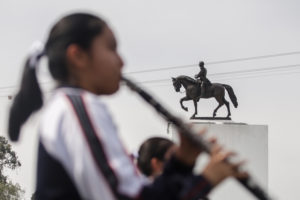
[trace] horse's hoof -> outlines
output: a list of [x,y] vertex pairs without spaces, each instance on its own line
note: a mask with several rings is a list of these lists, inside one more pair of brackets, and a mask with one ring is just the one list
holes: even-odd
[[188,111],[188,108],[182,108],[186,111]]

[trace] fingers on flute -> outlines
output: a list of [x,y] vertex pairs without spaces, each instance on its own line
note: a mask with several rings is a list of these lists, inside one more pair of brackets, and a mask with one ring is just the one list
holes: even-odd
[[245,165],[246,161],[245,160],[236,162],[230,162],[232,163],[226,162],[231,158],[232,158],[237,155],[236,154],[235,152],[226,152],[222,158],[222,162],[225,162],[226,166],[227,164],[228,166],[229,171],[228,176],[230,176],[238,178],[247,178],[248,176],[247,172],[241,170],[243,165]]
[[212,147],[211,158],[207,166],[203,172],[204,177],[206,177],[212,184],[213,185],[217,185],[223,181],[225,179],[230,176],[232,176],[238,178],[246,178],[247,176],[246,172],[242,172],[238,169],[245,163],[244,161],[240,162],[229,163],[228,160],[236,155],[236,153],[235,152],[227,151],[224,150],[221,145],[217,144],[216,144]]
[[234,164],[233,165],[233,169],[234,173],[233,176],[239,179],[243,179],[248,177],[250,175],[245,171],[241,170],[242,168],[242,166],[244,166],[246,162],[245,160],[238,162]]

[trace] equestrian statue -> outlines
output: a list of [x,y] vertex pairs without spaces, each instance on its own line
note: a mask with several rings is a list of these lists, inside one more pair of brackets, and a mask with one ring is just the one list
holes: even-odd
[[225,104],[227,109],[227,117],[224,119],[230,119],[231,114],[230,110],[230,106],[229,102],[225,98],[225,88],[228,93],[231,101],[236,109],[238,105],[237,99],[231,86],[227,85],[228,84],[212,83],[207,79],[207,70],[204,66],[204,62],[202,60],[199,64],[200,69],[199,73],[195,75],[195,79],[191,78],[192,77],[182,75],[172,79],[173,85],[176,92],[179,92],[182,85],[184,87],[186,92],[186,96],[181,99],[180,102],[181,108],[188,112],[188,108],[183,105],[183,101],[193,100],[195,111],[191,118],[191,119],[195,119],[197,114],[197,102],[199,102],[200,98],[210,98],[214,97],[218,103],[218,106],[214,110],[212,119],[215,119],[218,109]]

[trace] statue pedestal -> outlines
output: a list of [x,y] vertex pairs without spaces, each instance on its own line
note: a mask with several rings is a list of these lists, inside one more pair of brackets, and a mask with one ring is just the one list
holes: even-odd
[[[241,160],[246,160],[245,168],[264,189],[268,188],[268,125],[250,125],[230,122],[226,122],[217,124],[216,122],[192,122],[193,126],[197,129],[207,128],[207,136],[215,136],[219,142],[227,149],[238,153],[238,158]],[[211,200],[252,200],[256,199],[242,186],[234,179],[230,178],[223,182],[212,191],[209,196]],[[208,156],[204,156],[200,156],[195,169],[196,173],[201,172],[208,159]],[[175,139],[176,135],[172,134],[172,138]]]

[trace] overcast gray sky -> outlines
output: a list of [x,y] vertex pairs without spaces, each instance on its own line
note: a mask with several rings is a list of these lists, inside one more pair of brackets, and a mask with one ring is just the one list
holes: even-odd
[[[300,54],[273,57],[236,62],[216,64],[208,64],[216,61],[293,52],[300,52],[300,2],[296,0],[226,0],[222,1],[210,0],[153,0],[149,1],[141,0],[88,0],[84,1],[32,0],[19,1],[15,0],[6,1],[2,0],[0,4],[0,25],[1,29],[0,46],[1,63],[0,74],[0,111],[1,135],[6,135],[7,110],[10,102],[6,96],[15,93],[16,87],[4,88],[8,86],[16,86],[19,82],[23,63],[29,47],[36,40],[45,40],[52,24],[63,15],[75,11],[89,11],[104,17],[114,30],[119,42],[119,49],[126,62],[125,71],[127,75],[138,81],[168,79],[172,76],[185,75],[194,76],[198,71],[197,63],[201,60],[207,62],[208,75],[212,82],[222,82],[232,86],[238,98],[240,108],[231,110],[233,121],[254,124],[267,124],[269,128],[269,190],[280,199],[300,199],[298,188],[300,178],[299,143],[299,130],[300,96],[299,92],[300,74],[300,67],[249,74],[213,76],[215,73],[283,66],[300,64]],[[112,97],[106,98],[124,140],[129,150],[135,150],[144,139],[153,135],[166,135],[167,125],[151,109],[125,88]],[[14,145],[23,165],[13,176],[26,190],[28,198],[34,190],[35,176],[35,164],[37,137],[36,128],[38,121],[38,114],[24,128],[20,143]],[[186,113],[179,107],[179,99],[185,94],[175,93],[170,80],[142,85],[148,90],[173,112],[188,120],[192,112]],[[212,100],[201,100],[198,106],[200,115],[210,115],[217,103]],[[146,73],[130,73],[138,71],[185,65],[194,66]],[[40,76],[42,83],[49,80],[43,69]],[[191,103],[185,103],[191,111],[193,107]],[[218,114],[226,115],[224,107]]]

